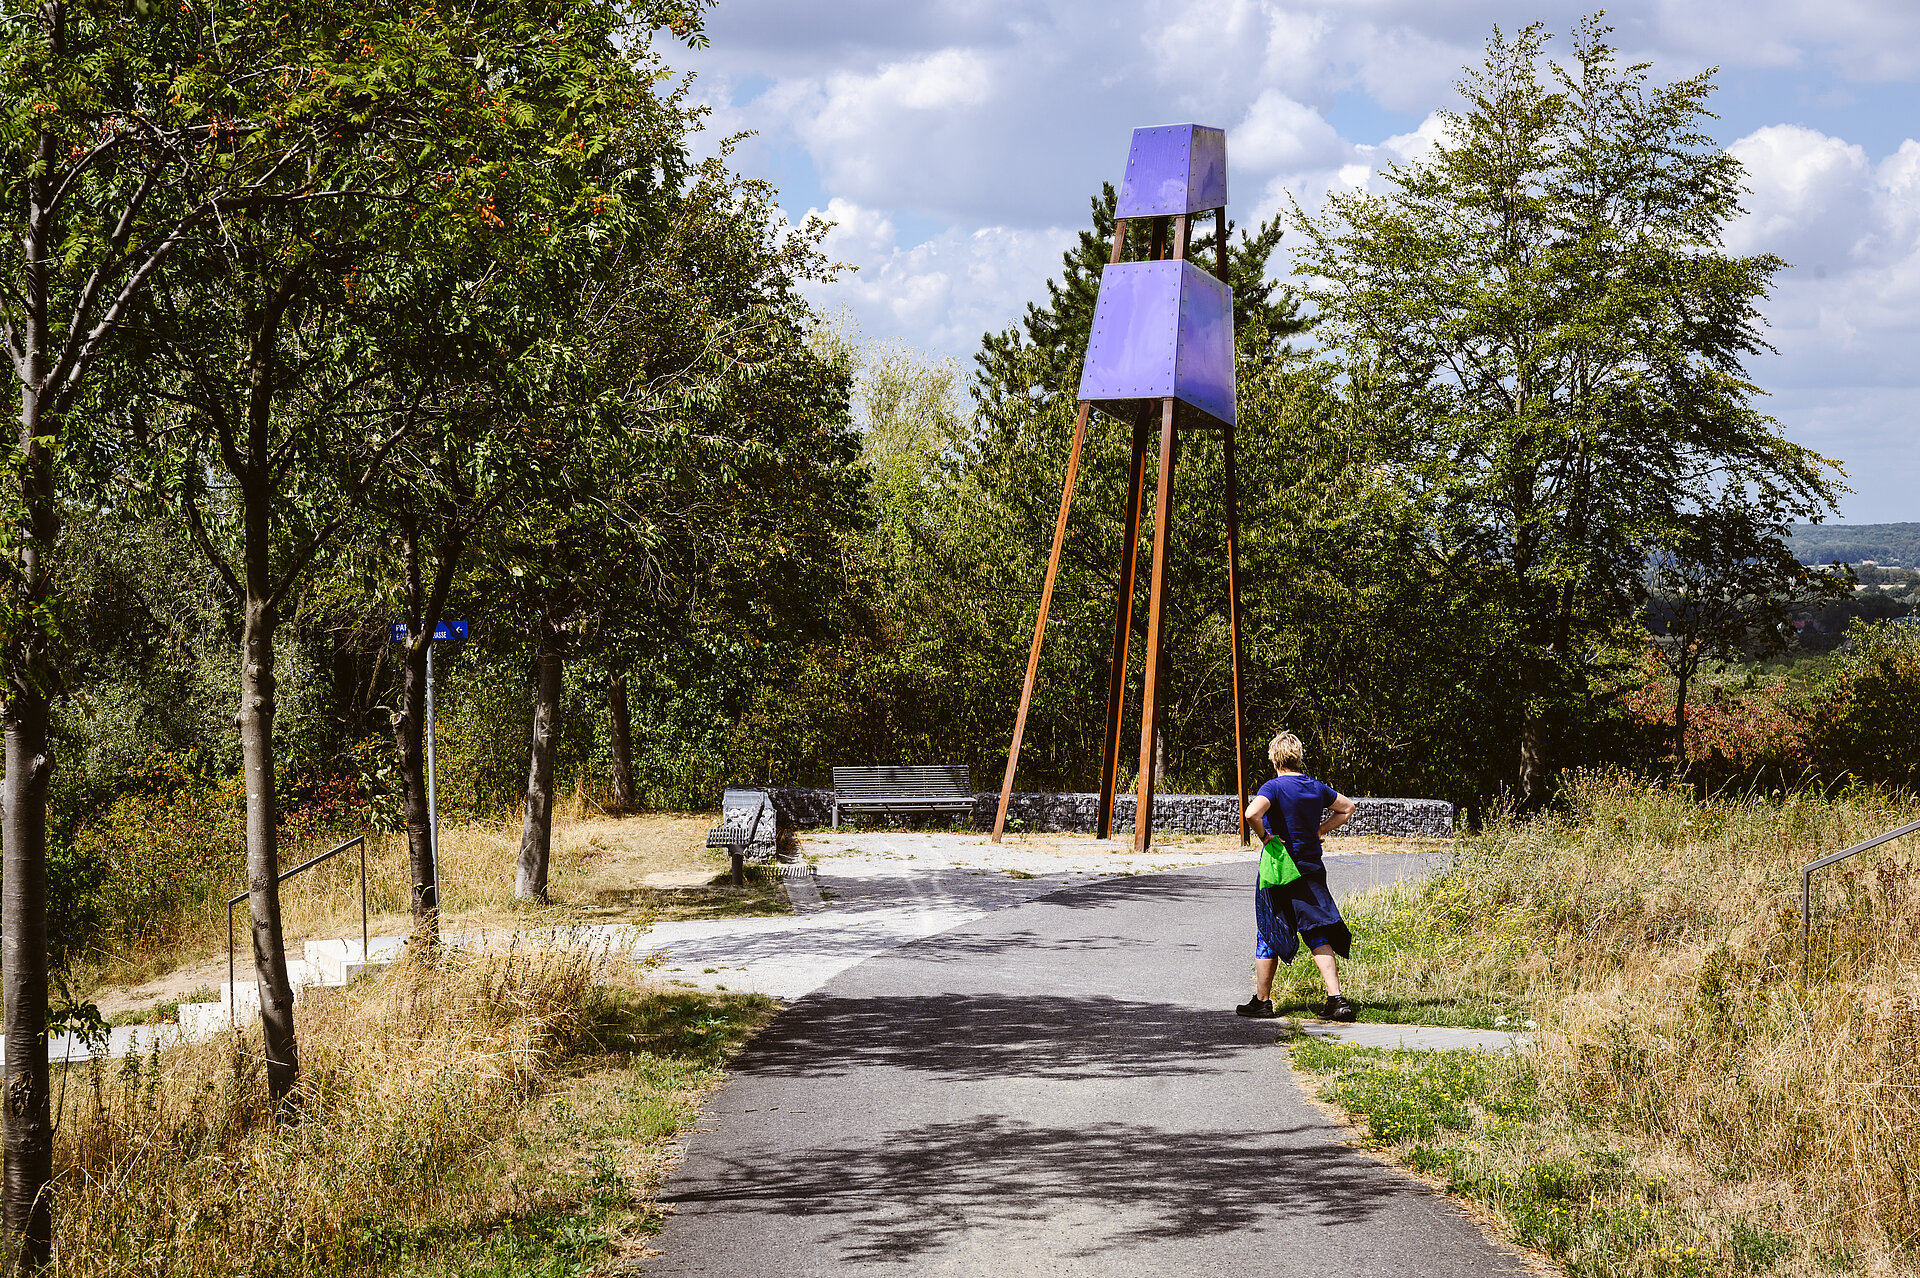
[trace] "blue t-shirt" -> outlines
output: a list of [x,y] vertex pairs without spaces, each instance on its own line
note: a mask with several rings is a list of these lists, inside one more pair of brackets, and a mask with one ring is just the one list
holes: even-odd
[[1261,817],[1270,838],[1284,833],[1296,865],[1303,869],[1323,870],[1321,841],[1318,833],[1325,809],[1332,805],[1338,793],[1320,780],[1304,774],[1291,774],[1270,779],[1257,793],[1268,800],[1271,808]]

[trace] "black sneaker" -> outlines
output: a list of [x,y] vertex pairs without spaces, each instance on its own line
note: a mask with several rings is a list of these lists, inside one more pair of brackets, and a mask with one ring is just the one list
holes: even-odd
[[1252,998],[1247,1003],[1238,1006],[1234,1009],[1237,1015],[1244,1017],[1263,1018],[1272,1018],[1276,1016],[1271,1000]]
[[1327,999],[1321,1012],[1322,1018],[1330,1021],[1346,1023],[1354,1022],[1358,1017],[1354,1008],[1343,996],[1331,995]]

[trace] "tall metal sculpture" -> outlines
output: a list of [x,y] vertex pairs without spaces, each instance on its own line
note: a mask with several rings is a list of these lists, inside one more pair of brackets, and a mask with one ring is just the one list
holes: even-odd
[[[1157,416],[1160,436],[1148,615],[1134,847],[1144,851],[1151,843],[1168,544],[1179,430],[1223,431],[1236,772],[1241,814],[1247,804],[1242,732],[1234,433],[1236,405],[1232,291],[1228,285],[1225,132],[1200,125],[1134,129],[1108,266],[1102,276],[1079,395],[1079,407],[1054,536],[993,832],[995,842],[1003,833],[1090,410],[1095,408],[1132,427],[1132,455],[1108,684],[1097,835],[1105,839],[1111,832],[1150,429]],[[1217,255],[1211,275],[1188,259],[1193,218],[1210,214],[1215,221]],[[1129,222],[1150,221],[1150,246],[1146,260],[1123,262]],[[1247,842],[1246,821],[1240,818],[1240,839]]]

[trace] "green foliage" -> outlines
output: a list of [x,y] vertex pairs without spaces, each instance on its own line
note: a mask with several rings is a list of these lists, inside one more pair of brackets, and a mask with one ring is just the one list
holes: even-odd
[[1664,85],[1649,84],[1645,66],[1619,67],[1605,27],[1597,17],[1581,23],[1570,66],[1548,62],[1539,25],[1490,38],[1484,63],[1459,84],[1467,109],[1445,115],[1445,132],[1427,158],[1388,170],[1389,194],[1338,193],[1320,220],[1295,211],[1306,241],[1298,266],[1314,278],[1320,340],[1335,352],[1366,415],[1399,435],[1391,470],[1420,512],[1425,550],[1448,575],[1480,577],[1512,626],[1504,651],[1524,689],[1520,793],[1541,798],[1550,722],[1565,717],[1586,678],[1579,662],[1629,613],[1648,553],[1728,487],[1756,490],[1785,517],[1819,514],[1835,495],[1826,462],[1780,436],[1776,423],[1756,411],[1742,361],[1765,348],[1758,305],[1781,262],[1769,256],[1734,258],[1720,248],[1722,229],[1739,213],[1740,164],[1701,131],[1712,73]]
[[1812,565],[1839,562],[1856,564],[1870,558],[1880,564],[1897,563],[1909,568],[1920,566],[1920,522],[1878,524],[1794,524],[1791,529],[1792,549],[1797,558]]
[[1840,660],[1842,673],[1836,699],[1824,712],[1814,744],[1815,758],[1829,776],[1850,776],[1864,782],[1913,788],[1920,779],[1920,626],[1901,624],[1868,625],[1857,621],[1848,629],[1848,649]]
[[[524,658],[491,657],[476,643],[452,656],[444,649],[437,659],[436,748],[440,772],[438,796],[442,813],[449,817],[500,818],[515,810],[525,794],[532,727],[534,671]],[[575,681],[564,689],[556,749],[555,784],[563,793],[579,788],[597,796],[605,792],[606,748],[603,717],[588,688]]]

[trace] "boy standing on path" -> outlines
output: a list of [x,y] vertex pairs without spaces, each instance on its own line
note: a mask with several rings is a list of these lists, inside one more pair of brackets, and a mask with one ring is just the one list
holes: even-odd
[[1234,1009],[1241,1017],[1274,1017],[1270,991],[1278,962],[1291,963],[1303,939],[1321,973],[1328,995],[1321,1014],[1329,1021],[1355,1021],[1356,1012],[1340,991],[1336,956],[1348,957],[1352,938],[1327,885],[1321,838],[1347,822],[1355,811],[1354,801],[1301,770],[1304,759],[1303,745],[1294,733],[1283,731],[1269,742],[1269,757],[1277,776],[1264,784],[1246,808],[1246,819],[1259,822],[1268,840],[1277,834],[1266,818],[1273,812],[1300,876],[1282,886],[1256,887],[1255,989],[1251,1001]]

